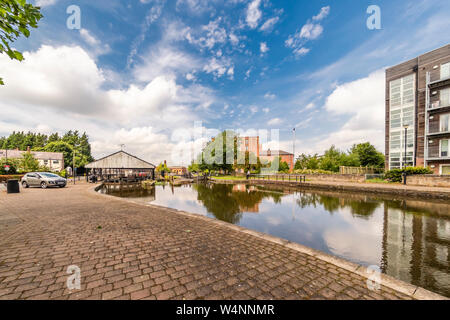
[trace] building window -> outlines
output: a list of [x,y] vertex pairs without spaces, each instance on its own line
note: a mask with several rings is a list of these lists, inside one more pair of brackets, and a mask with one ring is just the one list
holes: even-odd
[[449,63],[443,64],[442,63],[440,71],[441,77],[441,79],[449,78],[450,76],[450,61]]
[[48,164],[48,160],[45,160],[43,161],[45,166],[49,165]]
[[53,164],[59,164],[59,160],[53,160]]
[[441,90],[440,93],[440,105],[444,107],[450,105],[450,88],[446,88],[448,89]]
[[[390,119],[389,117],[390,126],[389,155],[390,153],[389,164],[389,168],[400,168],[404,166],[405,158],[405,143],[407,147],[406,154],[406,165],[411,167],[414,163],[415,131],[415,74],[411,74],[402,78],[394,80],[390,82]],[[405,142],[405,125],[409,125],[406,140]]]
[[449,142],[450,140],[446,139],[440,141],[440,156],[443,157],[448,157],[449,155]]
[[450,113],[446,113],[448,114],[444,114],[440,115],[440,132],[449,132],[450,130]]

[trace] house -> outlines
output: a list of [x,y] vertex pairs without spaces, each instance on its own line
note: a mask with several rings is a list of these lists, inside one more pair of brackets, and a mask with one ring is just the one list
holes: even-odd
[[50,171],[57,172],[64,170],[64,157],[63,153],[51,152],[31,151],[28,147],[27,151],[21,151],[17,149],[13,150],[0,149],[0,159],[5,158],[14,159],[19,159],[23,158],[23,154],[29,152],[34,156],[39,163],[39,165],[47,167]]
[[175,175],[183,175],[187,174],[187,169],[186,167],[178,166],[172,166],[174,167],[169,167],[170,172]]
[[386,169],[402,168],[408,166],[423,166],[431,168],[437,174],[450,174],[450,44],[442,47],[387,69],[386,74],[386,103],[385,110],[386,114],[385,121]]
[[294,155],[291,153],[285,151],[279,150],[272,150],[268,149],[267,151],[262,151],[260,154],[260,159],[263,163],[264,161],[269,162],[273,162],[276,158],[281,157],[281,161],[287,163],[291,171],[292,170],[294,169]]

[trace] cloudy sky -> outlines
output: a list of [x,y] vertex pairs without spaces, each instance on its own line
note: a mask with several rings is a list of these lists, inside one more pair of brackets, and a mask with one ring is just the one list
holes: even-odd
[[[194,139],[192,127],[200,121],[207,133],[212,134],[216,130],[232,129],[245,131],[280,129],[280,149],[292,152],[292,127],[297,129],[296,152],[320,152],[333,144],[345,150],[354,143],[369,141],[384,151],[384,69],[450,42],[450,2],[446,0],[376,1],[381,9],[381,30],[369,30],[366,26],[367,8],[373,2],[360,0],[308,1],[244,0],[136,0],[128,1],[106,0],[91,1],[35,0],[42,7],[43,19],[29,39],[20,39],[13,45],[25,55],[22,64],[0,55],[0,75],[7,85],[0,88],[0,137],[19,130],[49,133],[76,129],[89,133],[95,157],[116,151],[124,144],[126,150],[155,163],[165,159],[174,164],[187,164],[189,157],[174,156]],[[80,30],[67,28],[67,7],[77,4],[81,11],[81,26]]]

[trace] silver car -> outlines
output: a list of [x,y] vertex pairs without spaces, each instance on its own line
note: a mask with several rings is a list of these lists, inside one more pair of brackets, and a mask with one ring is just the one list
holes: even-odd
[[63,188],[67,185],[67,180],[55,174],[46,172],[31,172],[33,173],[28,173],[21,179],[21,183],[24,188],[33,187],[40,187],[45,190],[47,187],[58,187]]

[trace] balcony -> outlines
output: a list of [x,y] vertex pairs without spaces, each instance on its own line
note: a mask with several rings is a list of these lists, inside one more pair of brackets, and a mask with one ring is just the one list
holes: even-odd
[[450,160],[450,156],[448,152],[442,152],[440,149],[440,148],[439,144],[435,143],[428,147],[428,155],[427,160]]
[[434,102],[429,104],[428,108],[428,112],[429,111],[439,110],[445,108],[450,107],[450,102],[442,101],[436,101]]
[[439,78],[438,77],[434,78],[433,77],[429,80],[431,80],[428,84],[428,85],[430,88],[431,89],[436,89],[445,86],[449,86],[450,84],[450,75],[449,77],[445,77]]
[[439,126],[430,126],[429,129],[428,135],[431,136],[443,136],[450,135],[450,131],[439,128]]

